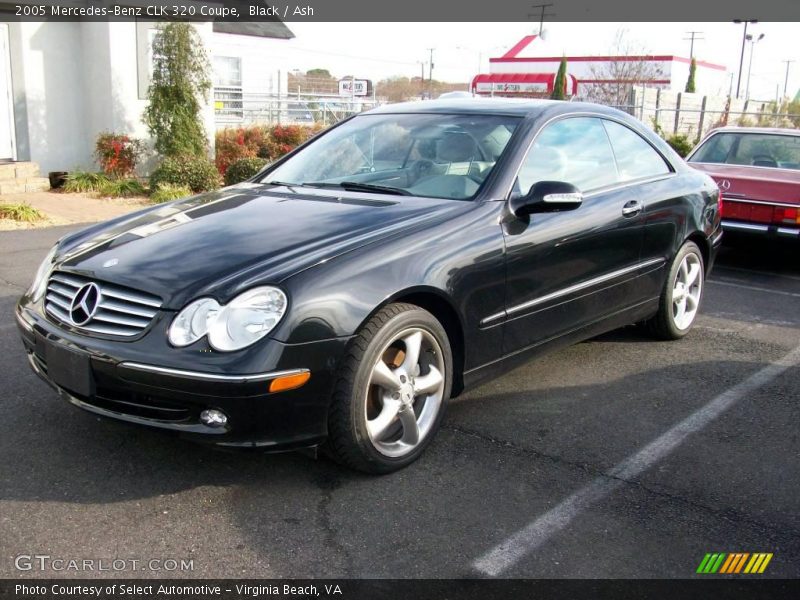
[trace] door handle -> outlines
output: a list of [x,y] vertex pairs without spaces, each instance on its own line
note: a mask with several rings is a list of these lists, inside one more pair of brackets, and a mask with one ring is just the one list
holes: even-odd
[[633,200],[626,203],[623,207],[622,211],[622,215],[626,217],[631,217],[636,215],[641,212],[643,207],[641,203],[637,200]]

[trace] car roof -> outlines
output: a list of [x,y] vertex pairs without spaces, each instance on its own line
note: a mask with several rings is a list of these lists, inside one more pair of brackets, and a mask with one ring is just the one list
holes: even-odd
[[580,102],[572,102],[538,99],[492,98],[441,98],[441,99],[388,104],[367,111],[368,114],[427,113],[462,114],[481,114],[508,115],[521,117],[534,116],[548,109],[562,109],[558,112],[595,112],[612,115],[620,115],[620,111],[602,105]]
[[708,134],[725,132],[746,133],[754,133],[780,135],[789,135],[800,136],[800,130],[796,129],[768,127],[750,127],[726,126],[713,129]]

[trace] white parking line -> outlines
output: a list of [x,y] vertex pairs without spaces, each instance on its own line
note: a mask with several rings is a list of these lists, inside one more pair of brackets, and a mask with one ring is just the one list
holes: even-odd
[[800,363],[800,345],[780,359],[770,364],[718,396],[650,443],[578,491],[473,562],[473,568],[484,575],[499,576],[512,567],[528,554],[540,547],[554,535],[566,527],[582,512],[607,496],[626,481],[635,478],[676,449],[688,436],[701,430],[747,395],[778,377],[788,369]]
[[765,292],[780,295],[784,295],[792,297],[800,297],[800,293],[778,290],[729,281],[724,281],[716,279],[708,279],[707,283],[740,288],[754,291]]

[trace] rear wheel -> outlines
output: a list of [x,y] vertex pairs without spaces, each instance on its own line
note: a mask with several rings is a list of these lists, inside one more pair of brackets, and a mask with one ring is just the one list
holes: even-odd
[[440,424],[450,392],[452,379],[452,355],[447,335],[438,320],[428,312],[414,305],[398,303],[389,305],[377,313],[362,329],[350,344],[333,397],[329,417],[328,452],[339,462],[354,469],[374,473],[387,473],[408,465],[420,455],[433,437]]
[[682,338],[692,329],[701,303],[704,286],[704,276],[705,270],[702,254],[695,242],[687,241],[677,253],[672,263],[661,295],[658,313],[645,324],[654,335],[662,339],[673,340]]

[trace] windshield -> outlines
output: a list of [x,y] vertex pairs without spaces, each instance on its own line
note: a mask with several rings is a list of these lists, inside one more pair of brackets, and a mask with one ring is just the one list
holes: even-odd
[[800,135],[788,135],[760,133],[729,132],[712,135],[704,142],[688,161],[693,162],[754,166],[800,170]]
[[483,115],[412,114],[365,114],[346,122],[305,147],[274,170],[264,175],[260,181],[312,187],[339,187],[356,191],[410,195],[464,200],[473,197],[500,157],[520,119],[507,116]]

